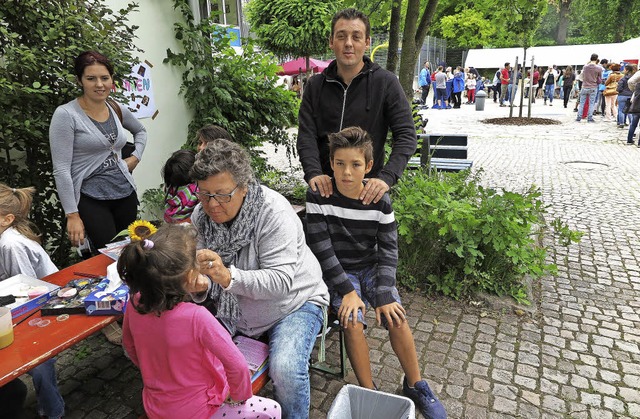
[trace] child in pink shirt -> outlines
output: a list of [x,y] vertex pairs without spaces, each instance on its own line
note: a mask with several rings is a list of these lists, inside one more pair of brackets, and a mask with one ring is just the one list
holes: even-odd
[[200,275],[196,257],[196,233],[192,226],[184,225],[163,225],[157,233],[142,241],[133,242],[124,249],[118,261],[118,273],[130,289],[131,298],[126,309],[123,327],[123,345],[131,359],[140,369],[144,386],[142,395],[145,411],[149,418],[232,418],[241,417],[264,418],[280,418],[280,406],[273,400],[252,396],[250,375],[246,361],[227,332],[207,309],[187,301],[188,294],[184,289],[184,284]]

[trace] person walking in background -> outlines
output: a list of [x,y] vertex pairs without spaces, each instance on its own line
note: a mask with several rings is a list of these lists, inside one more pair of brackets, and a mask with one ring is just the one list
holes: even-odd
[[573,70],[573,67],[569,65],[565,68],[564,72],[563,81],[563,100],[564,108],[566,108],[572,91],[575,79],[575,74]]
[[605,100],[605,111],[603,117],[605,120],[610,122],[616,120],[618,115],[618,107],[617,103],[618,93],[617,89],[618,87],[618,81],[624,77],[620,72],[620,65],[616,63],[610,65],[610,73],[605,82],[605,90],[602,92]]
[[629,79],[636,73],[637,66],[634,64],[626,64],[623,78],[619,80],[617,87],[618,97],[618,107],[617,124],[618,128],[623,129],[627,125],[628,115],[624,112],[626,104],[630,100],[633,93],[630,89],[628,83]]
[[578,113],[576,121],[580,122],[583,114],[584,106],[588,98],[589,102],[588,107],[588,111],[587,122],[595,122],[593,118],[594,109],[596,101],[598,86],[602,77],[603,68],[598,65],[598,55],[594,53],[590,58],[590,62],[585,65],[582,71],[583,81],[582,88],[580,92],[580,97]]
[[452,95],[453,109],[459,109],[462,103],[462,99],[461,97],[462,93],[465,89],[465,82],[464,73],[460,67],[457,67],[453,79]]
[[554,96],[555,86],[558,75],[556,71],[553,66],[549,66],[547,70],[543,76],[545,90],[544,91],[544,105],[547,105],[547,100],[549,100],[549,106],[552,106]]
[[467,81],[467,104],[471,104],[475,103],[475,97],[476,87],[477,83],[475,74],[471,73],[468,78]]
[[533,88],[533,95],[531,99],[531,103],[535,103],[535,100],[538,95],[539,86],[540,74],[539,70],[537,65],[534,65],[531,81]]
[[429,108],[426,104],[426,100],[428,96],[431,84],[431,80],[430,65],[428,61],[426,61],[422,69],[419,74],[419,85],[422,90],[421,98],[422,104],[425,108]]
[[422,376],[416,352],[414,339],[396,287],[396,273],[398,257],[397,236],[397,227],[388,193],[375,204],[365,206],[359,200],[365,175],[373,166],[372,140],[367,132],[358,127],[350,127],[329,136],[330,160],[334,170],[334,195],[323,197],[309,188],[307,192],[307,242],[319,261],[331,295],[331,306],[337,314],[345,335],[347,353],[359,384],[365,388],[376,389],[372,377],[368,345],[364,333],[366,326],[364,316],[367,306],[373,306],[376,314],[377,323],[387,329],[392,347],[405,374],[403,381],[403,393],[414,401],[419,412],[427,419],[443,419],[447,417],[445,409]]
[[[627,145],[634,145],[634,140],[635,132],[637,128],[640,117],[639,112],[630,114],[631,119],[627,136]],[[638,93],[637,89],[640,82],[640,71],[636,71],[628,80],[628,87],[633,94],[629,100],[633,104]],[[640,147],[640,138],[638,142],[638,147]]]
[[583,73],[580,69],[577,73],[576,79],[574,85],[574,96],[576,100],[575,106],[573,111],[577,113],[578,109],[580,101],[580,93],[582,89],[583,81]]
[[440,109],[445,109],[449,107],[449,104],[447,94],[447,76],[444,72],[442,66],[439,66],[436,73],[435,78],[435,82],[438,101],[435,105]]
[[604,98],[605,82],[609,75],[611,74],[610,65],[607,59],[602,59],[599,64],[603,67],[603,71],[602,75],[601,80],[598,87],[598,94],[596,106],[596,110],[595,114],[600,114],[604,117],[604,113],[606,104]]
[[501,86],[500,103],[500,107],[507,106],[504,104],[508,91],[508,87],[510,80],[510,64],[508,61],[504,66],[504,67],[500,72],[500,82]]
[[[321,74],[310,78],[303,97],[299,113],[299,126],[296,146],[304,173],[305,180],[314,191],[319,189],[323,196],[329,196],[333,191],[331,181],[332,171],[328,157],[328,134],[338,131],[347,126],[360,126],[368,131],[374,139],[375,162],[366,186],[363,191],[362,199],[365,204],[378,201],[400,178],[417,147],[417,135],[411,109],[396,75],[382,68],[364,55],[371,43],[369,18],[363,13],[352,8],[337,12],[332,19],[329,45],[336,57]],[[385,155],[385,146],[389,130],[392,135],[391,152],[387,159]]]

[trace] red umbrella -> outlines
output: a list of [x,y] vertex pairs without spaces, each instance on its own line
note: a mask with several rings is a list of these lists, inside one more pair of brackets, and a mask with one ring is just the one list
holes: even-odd
[[[306,58],[302,57],[295,60],[286,62],[281,64],[283,70],[277,74],[281,76],[286,75],[296,75],[300,73],[307,73],[306,62]],[[316,59],[310,58],[309,61],[309,65],[310,69],[314,72],[321,72],[329,65],[330,61],[324,61]]]

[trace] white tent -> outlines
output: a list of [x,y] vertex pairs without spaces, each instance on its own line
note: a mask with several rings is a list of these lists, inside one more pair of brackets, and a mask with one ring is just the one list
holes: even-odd
[[[531,47],[527,49],[527,64],[530,64],[533,55],[535,64],[544,67],[555,64],[559,66],[574,65],[583,65],[587,63],[592,53],[598,54],[601,59],[606,58],[611,62],[618,62],[632,60],[637,60],[640,56],[640,38],[635,38],[621,43],[607,44],[572,45],[551,46]],[[469,50],[465,63],[465,67],[486,68],[501,68],[505,62],[510,62],[513,66],[516,55],[521,63],[524,53],[524,48],[502,48],[500,49],[477,49]]]

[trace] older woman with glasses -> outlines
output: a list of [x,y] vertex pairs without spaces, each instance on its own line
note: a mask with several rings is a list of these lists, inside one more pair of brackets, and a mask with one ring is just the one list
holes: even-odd
[[281,404],[283,418],[305,418],[309,416],[310,394],[308,362],[315,340],[323,321],[323,308],[328,305],[329,295],[323,280],[320,265],[306,244],[302,224],[287,200],[276,192],[258,183],[254,177],[248,153],[238,145],[225,139],[215,139],[197,154],[195,163],[190,173],[192,179],[197,182],[199,203],[192,214],[192,222],[199,234],[198,259],[201,275],[187,286],[195,301],[213,306],[216,316],[233,334],[237,332],[253,338],[266,337],[269,343],[270,358],[269,373],[274,385],[275,399]]

